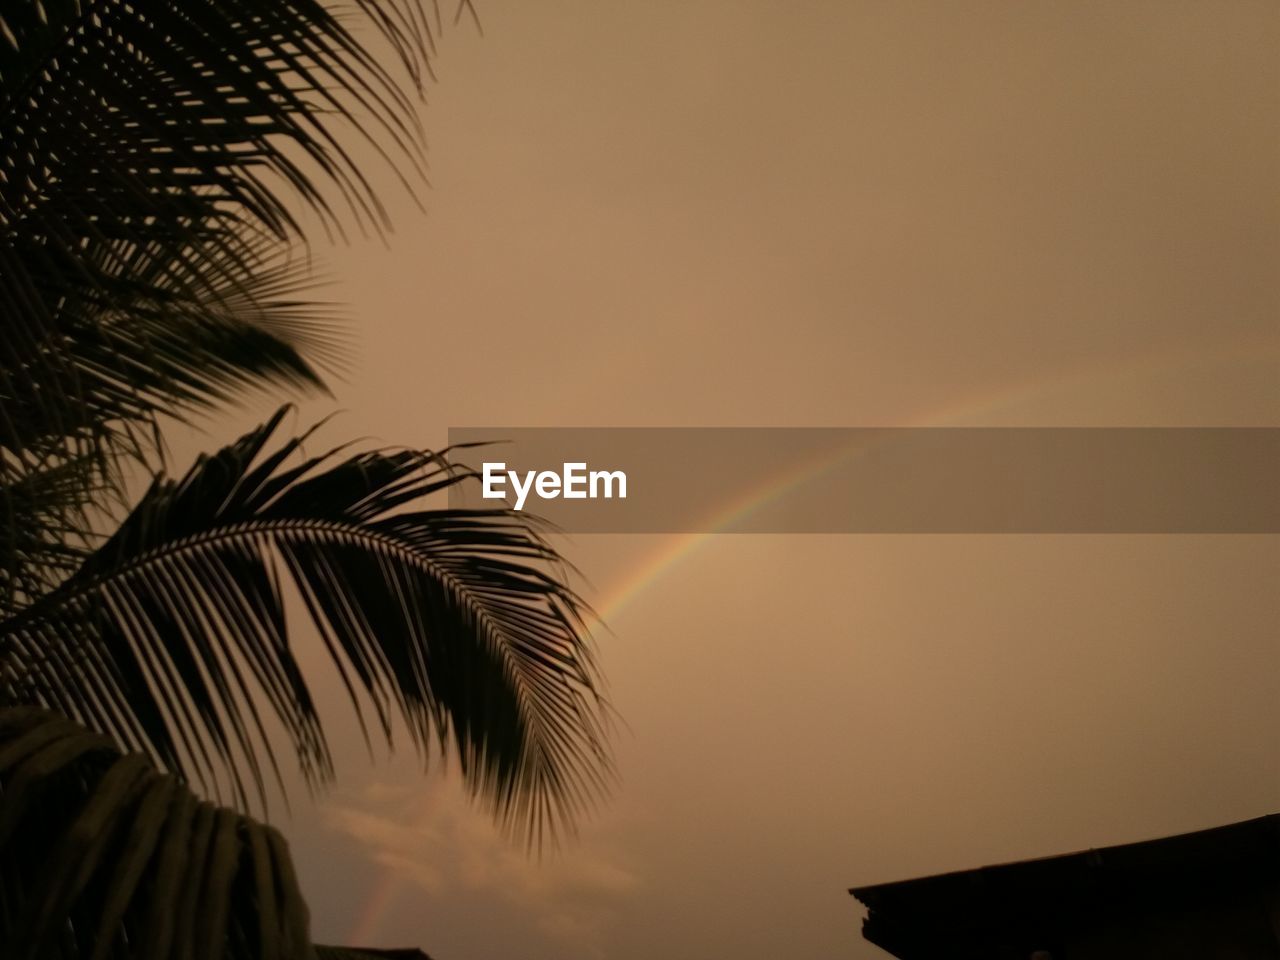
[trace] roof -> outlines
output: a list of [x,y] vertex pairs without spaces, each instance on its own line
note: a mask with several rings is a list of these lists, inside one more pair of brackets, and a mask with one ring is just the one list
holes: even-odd
[[1104,923],[1116,917],[1230,900],[1245,891],[1273,884],[1280,878],[1280,814],[1184,835],[854,889],[849,892],[869,908],[863,927],[864,937],[904,960],[920,960],[940,956],[951,958],[1021,956],[1045,946],[1045,937]]

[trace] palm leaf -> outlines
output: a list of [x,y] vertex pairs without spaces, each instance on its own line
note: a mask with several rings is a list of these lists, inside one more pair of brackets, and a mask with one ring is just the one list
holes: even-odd
[[[293,214],[299,201],[321,212],[328,229],[340,228],[336,211],[349,208],[359,225],[382,229],[387,217],[348,149],[352,134],[385,152],[406,183],[421,172],[420,134],[407,90],[320,0],[187,0],[141,4],[120,0],[12,0],[0,9],[0,318],[0,451],[8,470],[42,469],[60,455],[95,467],[91,482],[119,488],[119,455],[145,458],[153,453],[157,411],[223,400],[246,383],[315,386],[334,346],[312,312],[292,295],[287,330],[275,309],[260,310],[262,284],[280,282],[275,265],[287,240],[300,232]],[[404,64],[409,89],[420,87],[439,28],[415,0],[358,0],[356,8],[388,40]],[[5,592],[15,595],[30,573],[4,566]],[[66,524],[79,505],[72,503],[53,525]]]
[[110,740],[45,710],[0,708],[0,955],[18,960],[152,960],[180,957],[198,960],[314,960],[306,909],[297,887],[285,841],[275,830],[234,812],[196,799],[175,777],[159,773],[140,754],[122,755]]
[[267,424],[193,467],[180,482],[159,478],[114,535],[56,590],[0,626],[0,672],[13,699],[34,699],[152,754],[165,766],[215,789],[226,774],[239,802],[247,802],[249,783],[262,790],[264,762],[275,763],[259,707],[266,706],[287,735],[308,778],[319,783],[332,773],[326,738],[286,630],[284,582],[296,589],[357,706],[367,703],[388,740],[397,713],[421,749],[452,747],[468,783],[502,822],[532,841],[567,824],[600,787],[607,767],[594,661],[582,627],[582,603],[551,567],[559,558],[522,513],[423,509],[422,500],[466,478],[433,454],[410,451],[345,453],[299,458],[303,437],[272,443],[284,409]]
[[[288,0],[268,5],[241,0],[188,0],[140,5],[122,0],[14,0],[0,15],[0,219],[6,297],[22,310],[9,320],[40,342],[66,291],[47,287],[81,278],[91,290],[110,268],[144,258],[175,283],[205,295],[255,258],[241,228],[254,224],[282,238],[298,228],[289,205],[295,197],[327,214],[333,210],[325,182],[363,224],[384,225],[385,214],[342,140],[345,130],[366,138],[376,149],[382,137],[411,169],[420,166],[420,137],[410,98],[371,53],[320,0]],[[414,0],[358,0],[357,7],[391,41],[417,85],[434,40],[431,24]]]
[[62,455],[45,458],[0,456],[0,616],[13,614],[75,571],[86,558],[83,531],[91,525],[83,508],[102,492],[95,464],[86,458]]
[[[329,215],[335,198],[366,225],[385,226],[385,214],[344,144],[344,132],[385,140],[411,170],[420,168],[420,136],[409,97],[362,43],[318,0],[263,4],[239,0],[188,0],[141,5],[123,0],[15,0],[0,11],[0,311],[8,328],[0,343],[0,395],[44,404],[44,420],[53,425],[77,402],[75,370],[62,351],[64,337],[94,326],[101,317],[177,294],[189,302],[216,302],[262,265],[262,231],[281,239],[298,232],[291,208],[296,197]],[[434,40],[430,23],[413,0],[359,0],[358,7],[393,42],[416,85]],[[7,435],[0,416],[0,445],[21,450],[22,431]]]
[[[145,461],[158,446],[158,418],[163,415],[182,419],[206,403],[231,403],[239,392],[272,382],[297,388],[325,389],[317,364],[327,370],[338,370],[344,342],[325,306],[304,299],[314,285],[308,263],[281,258],[265,264],[211,300],[191,300],[180,291],[140,278],[138,295],[127,309],[99,311],[91,323],[73,323],[60,339],[56,357],[47,363],[38,389],[3,398],[0,432],[0,612],[8,614],[68,575],[67,563],[80,555],[79,541],[94,525],[87,516],[92,508],[102,513],[119,489],[121,457]],[[69,401],[50,404],[49,396]]]

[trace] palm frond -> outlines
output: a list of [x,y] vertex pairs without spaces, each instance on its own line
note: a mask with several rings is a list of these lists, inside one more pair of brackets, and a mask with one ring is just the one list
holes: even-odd
[[[260,232],[284,238],[299,231],[290,206],[294,196],[328,214],[334,210],[325,182],[362,223],[385,225],[386,215],[343,141],[349,131],[375,145],[384,138],[411,170],[420,168],[420,135],[410,99],[369,50],[318,0],[263,4],[237,0],[188,0],[140,5],[122,0],[16,0],[0,12],[0,310],[8,327],[0,349],[0,394],[37,396],[44,370],[38,361],[59,361],[62,336],[137,303],[177,294],[189,302],[218,301],[262,264]],[[416,85],[434,40],[429,23],[416,3],[361,0],[357,7],[393,42]]]
[[201,458],[180,482],[159,478],[118,531],[55,591],[0,626],[0,673],[12,698],[33,698],[154,755],[163,765],[211,786],[229,772],[239,802],[247,802],[247,783],[263,786],[263,759],[275,764],[258,705],[266,705],[286,732],[307,776],[318,782],[331,775],[331,759],[321,724],[289,639],[282,581],[295,587],[356,704],[368,703],[387,738],[397,712],[422,750],[452,746],[467,782],[504,824],[533,841],[568,824],[603,784],[607,763],[595,664],[583,626],[581,601],[553,569],[560,559],[523,513],[425,509],[421,501],[466,478],[430,452],[386,451],[299,457],[303,437],[272,443],[285,409],[271,421],[213,456]]
[[232,811],[198,800],[177,778],[157,772],[142,754],[123,755],[109,739],[44,710],[0,708],[0,955],[17,960],[252,960],[314,960],[306,908],[299,894],[285,840],[274,830]]
[[302,389],[325,390],[321,372],[339,371],[345,343],[327,306],[307,299],[315,285],[309,263],[293,259],[265,260],[263,265],[211,300],[194,300],[145,276],[119,279],[120,285],[133,284],[135,299],[125,309],[101,310],[90,322],[70,324],[54,354],[27,365],[28,375],[43,364],[40,389],[0,398],[0,613],[12,613],[36,588],[49,589],[69,573],[65,561],[92,526],[85,512],[92,506],[100,513],[120,492],[119,472],[125,461],[145,461],[159,448],[158,417],[182,418],[209,403],[231,404],[240,393],[273,383]]
[[[289,259],[278,249],[260,245],[252,265],[207,297],[195,297],[149,272],[145,264],[98,282],[87,305],[68,311],[56,346],[25,360],[24,373],[38,376],[38,388],[4,396],[0,448],[22,452],[87,439],[109,424],[150,424],[157,415],[180,416],[208,402],[230,402],[234,390],[271,384],[324,390],[322,372],[340,369],[344,339],[336,330],[332,309],[307,297],[316,286],[309,263]],[[57,409],[49,406],[49,395],[69,401]]]
[[29,455],[21,458],[0,451],[0,616],[10,616],[74,572],[87,556],[85,531],[92,526],[86,512],[87,504],[102,494],[96,463],[85,457],[62,455],[40,458]]
[[355,9],[387,39],[405,66],[405,85],[319,0],[172,0],[143,4],[120,0],[13,0],[0,8],[0,319],[0,451],[18,461],[45,463],[57,455],[97,459],[98,479],[110,482],[118,455],[150,455],[156,410],[226,399],[230,387],[268,383],[314,386],[333,353],[331,337],[293,295],[287,326],[278,310],[258,311],[262,277],[281,279],[272,266],[288,238],[301,234],[293,213],[300,202],[321,212],[328,229],[340,229],[339,211],[346,207],[359,225],[382,229],[387,218],[351,151],[352,135],[384,153],[407,185],[421,173],[421,139],[410,93],[421,85],[438,29],[416,0],[357,0]]
[[[237,0],[183,0],[140,5],[121,0],[14,0],[0,17],[0,130],[5,170],[0,185],[0,221],[11,231],[45,239],[50,254],[79,256],[67,241],[85,239],[165,244],[181,264],[180,241],[248,219],[281,233],[296,225],[280,190],[290,189],[322,211],[333,210],[322,186],[327,180],[344,203],[370,224],[385,220],[367,181],[341,141],[346,129],[371,140],[383,137],[410,167],[418,163],[420,138],[410,98],[364,43],[320,0],[298,0],[269,4]],[[431,23],[414,0],[358,0],[356,8],[391,41],[416,86],[435,42]],[[234,229],[224,238],[229,250],[235,248]]]

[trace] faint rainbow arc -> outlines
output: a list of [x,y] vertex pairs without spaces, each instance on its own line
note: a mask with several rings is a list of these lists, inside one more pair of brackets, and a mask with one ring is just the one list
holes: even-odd
[[[837,448],[740,492],[712,514],[698,532],[674,534],[637,565],[635,571],[613,587],[603,601],[598,604],[589,627],[595,632],[602,628],[607,620],[617,616],[637,597],[677,566],[679,562],[732,523],[784,494],[801,483],[820,474],[826,467],[850,453],[849,448]],[[1208,356],[1192,347],[1181,347],[1149,355],[1142,364],[1134,364],[1127,358],[1104,361],[1051,377],[1026,378],[907,419],[895,426],[945,426],[996,410],[1055,386],[1086,381],[1114,371],[1145,372],[1171,371]],[[386,867],[351,929],[348,942],[356,945],[373,936],[395,898],[400,884],[397,872]],[[1272,338],[1242,338],[1211,354],[1214,358],[1223,359],[1277,349]]]

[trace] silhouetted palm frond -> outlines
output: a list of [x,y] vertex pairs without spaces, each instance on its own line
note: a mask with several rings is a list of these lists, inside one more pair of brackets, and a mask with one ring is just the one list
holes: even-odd
[[247,960],[314,960],[305,905],[298,891],[287,847],[278,832],[235,812],[198,800],[177,778],[157,772],[142,754],[122,755],[111,741],[46,710],[0,708],[0,954],[11,960]]
[[600,786],[605,766],[594,662],[582,628],[580,601],[550,567],[559,559],[523,514],[506,511],[425,510],[421,501],[463,479],[433,454],[409,451],[299,456],[302,437],[271,444],[285,411],[214,456],[202,457],[181,481],[158,479],[117,532],[58,588],[0,626],[0,673],[13,697],[37,700],[150,753],[167,767],[213,785],[228,771],[243,802],[246,776],[262,787],[261,757],[271,761],[270,741],[256,710],[268,704],[313,781],[329,775],[331,762],[321,724],[286,631],[283,580],[295,586],[356,703],[368,701],[389,738],[393,713],[400,713],[420,748],[452,743],[467,781],[505,823],[532,839],[565,823]]
[[[69,324],[53,359],[41,375],[41,389],[2,398],[0,441],[0,613],[9,613],[29,594],[54,586],[67,573],[66,562],[93,524],[86,512],[92,504],[100,515],[120,493],[118,463],[145,460],[156,445],[159,416],[180,418],[208,403],[231,403],[238,392],[272,383],[302,388],[325,389],[316,365],[337,369],[343,341],[324,305],[302,299],[314,284],[307,264],[285,259],[263,265],[211,300],[192,300],[158,281],[154,286],[139,284],[140,293],[127,310],[103,310],[90,322]],[[50,404],[50,395],[68,400]]]
[[[13,0],[0,8],[0,350],[0,452],[6,484],[67,458],[86,469],[89,487],[119,490],[120,456],[145,460],[155,451],[156,416],[228,398],[235,387],[269,384],[315,387],[336,356],[323,311],[300,298],[308,283],[304,265],[285,261],[299,203],[318,210],[332,229],[344,207],[360,225],[384,226],[383,210],[350,151],[352,133],[414,176],[420,169],[420,137],[408,88],[421,86],[439,27],[416,0],[357,0],[354,7],[392,47],[405,69],[403,85],[321,0],[164,0],[143,4],[114,0]],[[11,548],[0,559],[0,594],[14,596],[27,588],[33,571],[12,566],[19,555]],[[50,543],[77,519],[83,498],[48,515]],[[0,524],[21,506],[0,503]],[[9,530],[10,542],[33,537]]]
[[[263,266],[262,233],[284,238],[296,231],[290,196],[330,214],[327,182],[360,222],[382,225],[386,215],[340,138],[343,129],[387,139],[411,168],[417,166],[419,136],[409,98],[369,51],[319,0],[260,3],[237,0],[172,0],[142,5],[118,0],[15,0],[0,11],[0,310],[7,328],[0,354],[0,393],[42,406],[44,426],[61,432],[61,418],[75,415],[77,366],[63,353],[65,336],[83,336],[105,317],[159,306],[175,296],[184,304],[217,304]],[[430,22],[412,0],[359,0],[357,6],[391,41],[418,83],[433,40]],[[23,432],[0,418],[0,446],[22,449]],[[110,367],[112,373],[128,380],[128,368]]]
[[[321,0],[9,0],[0,7],[0,778],[0,953],[29,960],[132,960],[176,956],[198,960],[418,960],[423,954],[313,946],[282,838],[246,817],[195,798],[191,780],[248,804],[251,785],[265,799],[264,765],[276,766],[271,744],[285,737],[312,783],[331,774],[330,752],[285,619],[293,589],[358,708],[371,709],[387,739],[398,714],[421,749],[456,753],[469,786],[509,825],[533,839],[567,821],[602,783],[606,766],[595,672],[576,597],[554,568],[559,558],[521,514],[427,510],[421,501],[463,478],[430,453],[390,451],[304,457],[301,438],[273,440],[284,413],[173,481],[160,476],[112,537],[94,539],[101,516],[122,499],[125,462],[153,466],[162,418],[229,401],[249,386],[318,388],[343,355],[326,307],[310,300],[311,265],[293,254],[304,209],[332,232],[385,229],[388,219],[355,153],[380,153],[407,188],[422,171],[421,138],[410,97],[422,88],[441,23],[416,0],[354,0],[350,11],[374,27],[371,47]],[[380,44],[393,50],[406,82],[398,81],[373,51]]]
[[91,522],[82,514],[88,503],[101,494],[96,463],[86,458],[64,454],[42,459],[29,454],[21,459],[0,450],[0,617],[12,615],[36,597],[51,589],[77,569],[87,555],[85,532]]

